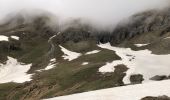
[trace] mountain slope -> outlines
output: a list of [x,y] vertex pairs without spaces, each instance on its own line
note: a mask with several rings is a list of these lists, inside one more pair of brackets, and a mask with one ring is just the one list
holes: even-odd
[[[50,27],[47,23],[50,19],[50,17],[45,15],[36,17],[30,22],[25,22],[25,19],[21,16],[14,18],[5,24],[1,25],[0,30],[0,74],[6,75],[12,69],[17,73],[18,71],[16,66],[9,67],[8,65],[10,58],[16,59],[16,65],[22,65],[23,67],[31,64],[27,71],[22,71],[26,75],[31,75],[31,79],[26,79],[22,82],[19,82],[14,79],[4,83],[0,82],[0,99],[5,100],[36,100],[77,93],[86,92],[94,90],[109,88],[113,87],[126,86],[125,88],[131,88],[127,85],[131,85],[144,82],[147,80],[152,81],[159,81],[150,84],[160,84],[168,81],[159,82],[161,80],[169,79],[170,72],[168,67],[169,63],[166,59],[169,59],[170,50],[170,35],[169,26],[170,21],[169,8],[162,11],[150,11],[134,15],[128,23],[122,23],[115,28],[113,32],[99,31],[95,30],[89,25],[80,24],[67,27],[65,30],[61,30],[58,26]],[[109,49],[100,47],[99,43],[106,43],[109,42],[117,49]],[[101,72],[102,67],[109,65],[110,71]],[[158,95],[148,94],[142,96],[160,96]],[[151,70],[155,70],[148,75],[145,73]],[[135,66],[127,65],[132,62],[136,64]],[[126,78],[130,81],[127,83],[123,80]],[[169,95],[169,94],[161,92],[163,93],[159,95]],[[3,70],[7,66],[11,69]],[[160,65],[156,66],[158,63],[160,57]],[[163,88],[169,89],[169,86],[162,87]],[[142,68],[141,64],[142,60],[144,64]],[[150,68],[149,64],[154,64]],[[164,70],[161,71],[161,65]],[[125,50],[130,47],[129,51]],[[118,64],[114,63],[118,60]],[[19,75],[11,77],[19,77]],[[147,86],[147,82],[143,86]],[[149,59],[145,59],[146,56]],[[70,23],[76,22],[74,21]],[[128,64],[124,62],[128,62]]]
[[[141,84],[128,86],[119,87],[107,89],[94,91],[88,92],[77,94],[70,95],[68,96],[64,96],[48,99],[45,100],[71,100],[69,99],[77,100],[81,99],[82,100],[140,100],[145,97],[149,95],[150,96],[157,96],[166,95],[170,96],[170,91],[169,93],[170,88],[169,83],[170,85],[170,81],[168,80],[165,81],[155,82],[145,84]],[[153,100],[169,100],[168,98],[166,99],[150,99]]]

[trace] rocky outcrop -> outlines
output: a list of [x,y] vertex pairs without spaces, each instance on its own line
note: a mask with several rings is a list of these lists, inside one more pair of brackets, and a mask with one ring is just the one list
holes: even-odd
[[161,36],[162,35],[170,31],[170,9],[164,9],[166,10],[156,11],[149,11],[145,12],[135,15],[130,18],[129,23],[128,21],[125,25],[123,22],[123,25],[121,24],[117,26],[113,32],[110,40],[112,41],[109,41],[113,44],[119,43],[126,39],[132,38],[133,37],[139,34],[150,32],[152,32],[159,31]]
[[162,75],[157,75],[149,79],[152,80],[160,81],[163,80],[170,79],[170,76]]
[[142,83],[143,79],[144,81],[143,75],[139,74],[135,74],[130,76],[130,80],[132,84],[137,84]]
[[142,100],[170,100],[170,98],[168,96],[164,96],[154,97],[149,96],[141,99]]

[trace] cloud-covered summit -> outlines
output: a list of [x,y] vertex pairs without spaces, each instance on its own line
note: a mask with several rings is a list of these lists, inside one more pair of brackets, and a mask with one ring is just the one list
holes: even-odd
[[[0,18],[1,20],[7,16],[8,14],[27,10],[28,11],[34,12],[34,9],[37,9],[46,11],[51,13],[59,17],[63,20],[65,20],[68,18],[78,18],[90,21],[93,24],[97,26],[105,27],[110,26],[114,26],[120,21],[132,15],[142,11],[153,9],[159,9],[168,6],[170,2],[169,0],[0,0],[0,13],[1,11]],[[35,10],[35,13],[38,13],[37,10]]]

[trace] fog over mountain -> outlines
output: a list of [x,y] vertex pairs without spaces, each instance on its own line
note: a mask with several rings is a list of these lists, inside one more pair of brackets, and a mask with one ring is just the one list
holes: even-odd
[[32,12],[38,13],[38,11],[33,9],[43,10],[51,13],[65,20],[69,18],[79,18],[90,21],[93,25],[98,26],[105,28],[109,26],[114,26],[120,21],[136,13],[147,10],[154,9],[160,9],[165,7],[169,5],[170,1],[168,0],[0,0],[0,10],[1,14],[0,15],[0,19],[3,20],[5,16],[9,16],[8,14],[22,11],[25,12],[25,10]]
[[163,100],[170,100],[170,15],[170,0],[0,0],[0,100],[83,100]]

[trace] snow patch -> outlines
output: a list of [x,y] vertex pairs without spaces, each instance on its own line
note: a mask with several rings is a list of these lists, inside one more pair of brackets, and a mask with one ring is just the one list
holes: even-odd
[[55,59],[51,59],[49,64],[48,65],[44,70],[48,70],[54,68],[56,65],[56,59],[54,58]]
[[100,52],[100,50],[92,50],[94,51],[87,52],[85,55],[95,54]]
[[31,68],[32,64],[24,65],[24,64],[19,62],[15,59],[11,57],[8,57],[8,61],[7,59],[6,64],[0,64],[0,83],[6,83],[11,82],[22,83],[27,81],[31,81],[31,76],[33,75],[25,73]]
[[55,64],[50,64],[43,70],[49,70],[55,67],[57,65]]
[[54,58],[49,61],[51,62],[56,62],[56,59]]
[[12,36],[10,37],[16,40],[19,40],[19,37],[17,36]]
[[81,53],[78,53],[70,51],[60,45],[58,46],[62,49],[61,50],[64,54],[62,57],[66,60],[71,61],[78,58],[80,55],[81,57]]
[[90,63],[88,62],[83,62],[82,65],[88,65]]
[[10,39],[6,36],[2,35],[0,35],[0,41],[10,41],[7,39]]
[[134,44],[135,46],[140,47],[146,46],[150,44],[151,43],[146,43],[148,44]]
[[167,38],[163,38],[166,39],[170,39],[170,37],[165,37]]
[[139,100],[144,97],[149,96],[161,96],[163,95],[170,96],[170,80],[166,80],[164,81],[160,81],[142,84],[132,85],[120,87],[111,88],[107,89],[100,90],[88,92],[76,94],[65,96],[64,96],[48,99],[45,100]]
[[130,76],[134,74],[139,74],[143,75],[144,81],[145,82],[151,81],[150,78],[157,75],[170,75],[170,63],[169,58],[170,60],[170,54],[164,55],[156,55],[151,53],[151,51],[147,50],[134,51],[129,48],[124,48],[114,47],[109,44],[111,43],[106,43],[108,44],[102,44],[98,45],[99,47],[115,51],[116,54],[121,57],[121,60],[116,60],[110,63],[106,63],[106,65],[105,65],[100,68],[99,67],[99,72],[105,73],[106,72],[114,72],[115,68],[113,68],[117,65],[121,64],[125,65],[129,68],[126,73],[126,75],[123,80],[123,81],[125,84],[129,84],[130,82]]
[[50,60],[50,62],[45,69],[35,70],[39,72],[46,70],[49,70],[55,67],[56,67],[56,59],[54,58]]

